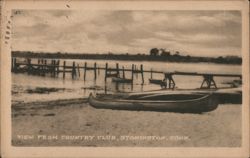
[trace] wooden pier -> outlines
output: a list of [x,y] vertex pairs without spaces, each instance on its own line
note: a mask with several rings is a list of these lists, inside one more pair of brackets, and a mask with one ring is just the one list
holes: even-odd
[[[185,72],[173,71],[175,72],[168,72],[156,71],[152,69],[148,70],[144,70],[144,68],[142,64],[138,66],[134,64],[131,65],[131,68],[125,68],[124,66],[120,66],[117,62],[115,67],[110,67],[108,63],[105,64],[105,67],[99,67],[96,62],[94,64],[90,65],[86,62],[81,66],[74,61],[68,65],[65,60],[61,66],[60,63],[61,63],[59,59],[35,59],[38,61],[34,64],[34,60],[29,58],[24,61],[17,60],[18,58],[13,57],[11,61],[11,71],[15,73],[21,73],[25,72],[34,75],[47,76],[49,73],[51,77],[58,77],[61,72],[64,80],[67,73],[71,74],[71,79],[76,79],[81,77],[81,71],[83,74],[83,79],[85,82],[87,75],[87,71],[92,71],[94,75],[93,76],[94,80],[96,80],[101,71],[105,71],[104,74],[104,79],[106,83],[107,78],[114,77],[121,79],[127,80],[131,80],[133,85],[134,77],[138,78],[139,74],[141,77],[141,84],[143,85],[145,81],[144,77],[144,73],[150,73],[150,77],[152,80],[154,72],[155,73],[165,74],[162,82],[166,85],[165,88],[171,89],[175,88],[176,84],[174,80],[174,75],[198,76],[203,76],[203,80],[200,88],[217,88],[216,81],[215,83],[214,77],[237,77],[242,78],[242,76],[237,74],[223,74],[207,73]],[[127,79],[124,72],[130,72],[131,76]]]
[[241,80],[242,76],[243,75],[233,74],[224,74],[208,73],[204,73],[188,72],[183,72],[175,71],[173,72],[165,72],[165,78],[164,80],[169,83],[167,88],[175,88],[175,82],[173,78],[174,75],[178,75],[193,76],[203,76],[203,80],[201,85],[200,88],[206,88],[208,89],[213,88],[217,88],[216,82],[214,81],[214,77],[239,77]]

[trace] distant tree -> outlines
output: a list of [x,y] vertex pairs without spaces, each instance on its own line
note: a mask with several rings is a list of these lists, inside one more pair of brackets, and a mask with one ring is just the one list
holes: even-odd
[[189,59],[192,57],[189,55],[187,55],[186,58]]
[[218,63],[222,63],[224,60],[225,59],[221,56],[220,56],[216,58],[216,60]]
[[224,57],[220,56],[216,59],[221,60],[223,60],[223,58]]
[[179,50],[178,52],[177,50],[175,53],[176,56],[179,56],[180,54]]
[[170,51],[166,51],[166,50],[162,48],[160,49],[161,51],[161,56],[170,56],[171,55]]
[[155,48],[152,48],[150,51],[150,56],[158,56],[159,54],[159,49]]

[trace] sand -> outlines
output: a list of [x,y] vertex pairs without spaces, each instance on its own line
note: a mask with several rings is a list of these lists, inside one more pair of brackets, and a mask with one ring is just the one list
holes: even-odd
[[17,104],[12,104],[12,144],[15,146],[105,146],[114,146],[161,147],[237,147],[241,146],[241,105],[237,104],[222,104],[215,110],[209,113],[197,114],[187,114],[167,112],[137,111],[114,110],[104,109],[95,109],[88,104],[87,100],[81,99],[74,99],[70,100],[59,100],[47,102],[41,102]]

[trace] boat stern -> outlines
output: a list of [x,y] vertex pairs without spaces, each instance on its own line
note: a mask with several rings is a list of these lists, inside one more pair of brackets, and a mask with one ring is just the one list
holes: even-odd
[[211,93],[208,100],[207,108],[207,112],[212,111],[216,109],[217,109],[219,103],[219,99],[217,95],[215,93]]

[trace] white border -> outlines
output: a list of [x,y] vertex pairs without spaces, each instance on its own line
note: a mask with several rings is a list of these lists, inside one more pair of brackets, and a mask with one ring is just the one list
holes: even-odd
[[249,151],[249,72],[249,14],[248,1],[246,0],[232,1],[72,1],[66,0],[68,1],[37,1],[5,1],[2,14],[3,14],[2,28],[1,32],[4,33],[7,20],[10,15],[10,9],[67,9],[66,4],[70,5],[70,9],[94,9],[131,10],[135,9],[146,10],[242,10],[242,55],[243,63],[242,67],[244,88],[243,86],[242,127],[242,147],[236,148],[208,148],[198,147],[194,148],[186,147],[179,147],[169,148],[162,147],[158,148],[146,147],[119,147],[115,148],[107,147],[15,147],[11,146],[11,92],[10,53],[10,45],[4,43],[4,39],[2,35],[1,46],[2,44],[1,53],[1,125],[2,123],[1,133],[2,141],[1,139],[2,153],[2,157],[248,157]]

